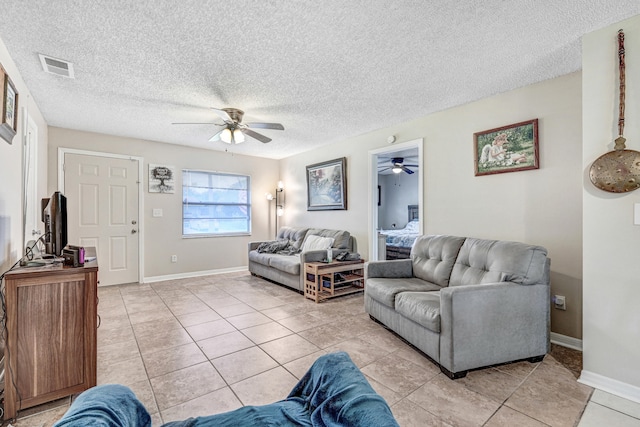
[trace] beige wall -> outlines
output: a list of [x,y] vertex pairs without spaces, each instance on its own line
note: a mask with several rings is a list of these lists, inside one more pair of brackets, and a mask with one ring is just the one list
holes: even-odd
[[621,27],[625,33],[626,63],[626,122],[624,134],[627,140],[626,148],[640,151],[640,50],[640,15],[587,35],[583,39],[583,163],[582,167],[584,235],[584,369],[580,380],[640,402],[640,370],[637,365],[640,360],[640,264],[638,260],[638,249],[640,242],[640,226],[633,224],[634,204],[640,203],[640,190],[622,194],[608,193],[594,188],[588,177],[588,171],[593,161],[613,148],[613,141],[617,136],[618,105],[617,32]]
[[0,271],[4,272],[16,262],[23,255],[22,210],[22,185],[23,177],[22,162],[23,121],[26,110],[38,129],[38,163],[37,167],[39,175],[38,198],[46,197],[47,155],[47,125],[38,109],[7,51],[4,44],[0,39],[0,62],[14,84],[18,93],[18,128],[12,144],[8,144],[5,140],[0,138],[0,192]]
[[[220,270],[244,268],[247,264],[247,246],[250,241],[272,238],[274,231],[273,214],[264,195],[268,191],[272,192],[279,178],[278,161],[229,153],[185,147],[155,142],[51,127],[49,131],[49,191],[56,190],[58,169],[57,160],[59,147],[144,157],[144,182],[143,186],[144,210],[142,225],[144,229],[144,277],[155,279]],[[183,239],[181,224],[182,212],[181,169],[194,169],[251,175],[252,197],[252,236]],[[177,173],[176,192],[172,194],[148,193],[148,163],[175,166]],[[164,217],[158,218],[152,217],[153,208],[162,208]],[[178,263],[170,263],[173,254],[178,256]]]
[[[582,141],[581,112],[581,73],[574,73],[437,113],[406,123],[373,132],[282,160],[281,175],[287,186],[287,207],[284,219],[288,225],[312,225],[349,230],[356,236],[360,253],[368,260],[369,213],[368,190],[368,151],[387,146],[386,138],[395,134],[400,142],[424,138],[424,203],[425,233],[467,235],[484,238],[515,240],[545,246],[552,261],[552,291],[566,296],[568,311],[552,310],[552,332],[581,339],[582,275],[582,166],[580,153]],[[473,133],[534,118],[539,119],[541,169],[537,170],[477,177],[473,174]],[[306,211],[305,165],[345,156],[347,158],[349,210],[345,211]]]

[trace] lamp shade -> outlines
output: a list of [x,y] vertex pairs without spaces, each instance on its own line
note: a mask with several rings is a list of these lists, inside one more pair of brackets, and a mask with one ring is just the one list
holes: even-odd
[[397,166],[396,166],[392,168],[392,172],[398,174],[402,172],[404,170],[401,167]]
[[220,136],[220,139],[224,142],[228,144],[231,144],[232,140],[232,134],[229,128],[225,128],[222,132]]
[[233,138],[236,144],[242,143],[245,141],[245,137],[243,132],[239,129],[235,129],[233,132]]

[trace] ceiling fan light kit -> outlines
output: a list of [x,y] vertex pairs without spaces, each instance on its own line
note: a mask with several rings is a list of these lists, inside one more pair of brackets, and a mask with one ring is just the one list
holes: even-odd
[[[225,123],[221,125],[213,122],[209,123],[218,126],[223,126],[223,128],[208,140],[214,142],[220,140],[228,144],[239,144],[244,142],[247,136],[254,138],[263,143],[269,143],[272,139],[264,135],[254,131],[249,128],[257,128],[277,130],[284,130],[284,126],[279,123],[262,123],[258,122],[250,123],[242,123],[242,119],[244,115],[244,111],[234,108],[222,108],[224,109],[211,108]],[[172,123],[175,124],[204,124],[202,123]]]
[[391,169],[392,173],[399,174],[403,172],[403,171],[408,174],[412,174],[416,172],[408,168],[417,168],[420,166],[416,164],[404,164],[404,157],[395,157],[390,159],[391,166],[386,167],[378,170],[379,173]]

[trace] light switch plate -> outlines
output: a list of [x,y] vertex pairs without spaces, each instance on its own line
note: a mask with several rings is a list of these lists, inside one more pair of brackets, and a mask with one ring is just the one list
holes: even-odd
[[163,215],[163,210],[158,208],[154,208],[152,213],[153,217],[162,217]]
[[640,203],[635,203],[634,206],[634,225],[640,225]]

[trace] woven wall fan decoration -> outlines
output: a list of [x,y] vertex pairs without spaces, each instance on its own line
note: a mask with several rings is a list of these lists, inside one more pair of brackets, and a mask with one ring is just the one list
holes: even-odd
[[615,146],[613,151],[606,153],[595,160],[590,169],[590,180],[596,187],[607,192],[618,193],[630,192],[640,187],[640,152],[626,149],[625,144],[626,140],[623,136],[624,127],[625,101],[625,59],[624,34],[622,30],[618,30],[618,48],[620,83],[619,90],[619,115],[618,126],[619,136],[615,140]]

